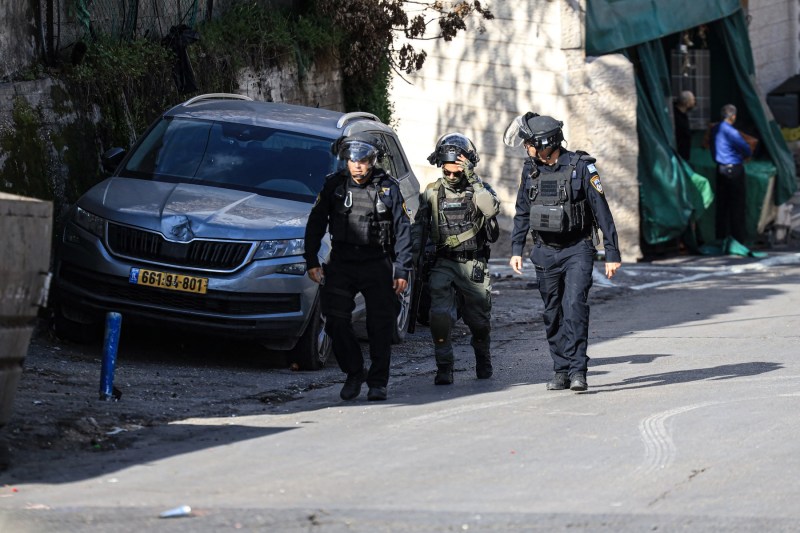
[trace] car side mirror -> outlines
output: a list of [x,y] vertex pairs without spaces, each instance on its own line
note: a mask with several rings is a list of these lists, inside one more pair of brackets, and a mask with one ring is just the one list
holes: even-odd
[[123,148],[115,147],[106,151],[102,156],[101,161],[103,169],[109,173],[113,173],[124,157],[126,152]]

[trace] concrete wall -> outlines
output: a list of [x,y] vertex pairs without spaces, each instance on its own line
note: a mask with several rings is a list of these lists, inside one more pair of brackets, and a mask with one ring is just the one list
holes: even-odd
[[[67,90],[60,81],[48,78],[33,81],[0,83],[0,192],[19,194],[54,201],[56,218],[65,210],[72,192],[81,194],[98,179],[101,152],[111,147],[103,146],[102,125],[103,118],[98,106],[88,113],[82,112],[69,98]],[[328,61],[316,65],[299,81],[296,64],[290,62],[282,68],[276,68],[262,73],[242,72],[238,91],[255,99],[321,107],[343,111],[343,98],[340,68],[336,61]],[[23,130],[13,110],[20,107],[21,102],[27,110],[29,118]],[[143,132],[131,130],[131,140]],[[19,152],[8,151],[11,145]]]
[[405,78],[395,77],[392,91],[398,132],[416,173],[424,185],[440,175],[426,160],[439,136],[450,131],[462,131],[474,141],[481,157],[477,170],[497,191],[503,204],[501,227],[511,230],[515,199],[525,154],[523,150],[507,148],[502,142],[503,131],[514,117],[529,110],[553,116],[564,121],[568,148],[585,150],[598,159],[597,165],[617,224],[624,261],[640,259],[637,167],[636,98],[632,65],[622,56],[585,57],[583,44],[585,2],[554,0],[541,1],[510,0],[490,4],[496,19],[481,22],[487,31],[479,33],[473,20],[469,31],[461,34],[452,42],[423,43],[429,55],[421,71]]
[[800,24],[797,19],[800,14],[800,0],[749,0],[747,9],[749,24],[748,28],[755,63],[757,84],[765,95],[788,78],[800,72],[799,40]]
[[239,92],[256,100],[270,101],[312,106],[339,111],[345,111],[342,81],[342,74],[337,62],[326,61],[313,64],[301,79],[295,62],[255,73],[252,69],[246,69],[239,74]]
[[16,1],[0,2],[0,80],[8,79],[29,65],[34,61],[36,52],[34,15],[27,1]]

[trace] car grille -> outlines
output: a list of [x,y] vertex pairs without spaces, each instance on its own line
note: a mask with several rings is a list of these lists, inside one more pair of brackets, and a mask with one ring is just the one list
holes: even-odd
[[185,268],[226,272],[233,272],[245,263],[254,244],[250,242],[206,240],[198,239],[185,243],[166,240],[160,233],[142,230],[109,222],[107,233],[107,244],[112,254],[122,257],[168,265],[175,265]]
[[194,311],[236,316],[243,315],[258,315],[297,312],[301,310],[300,294],[266,293],[238,293],[209,290],[207,294],[201,295],[149,287],[144,287],[131,284],[125,279],[117,277],[81,271],[63,263],[59,277],[64,281],[80,288],[91,294],[98,299],[116,303],[137,304],[169,310],[186,311]]

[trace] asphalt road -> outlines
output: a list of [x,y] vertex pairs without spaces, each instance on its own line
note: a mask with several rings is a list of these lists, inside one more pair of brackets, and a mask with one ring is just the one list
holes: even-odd
[[[425,328],[398,351],[387,403],[338,400],[338,385],[308,390],[297,399],[258,415],[185,419],[147,431],[134,446],[99,458],[82,455],[49,465],[47,479],[16,480],[14,493],[0,493],[0,531],[215,531],[231,529],[282,531],[540,531],[563,530],[616,531],[798,531],[800,492],[800,364],[797,359],[800,330],[800,253],[777,252],[764,259],[682,257],[654,264],[626,265],[610,284],[598,276],[593,296],[588,392],[545,391],[551,368],[529,268],[524,278],[510,278],[500,261],[492,271],[497,275],[493,340],[495,378],[476,381],[462,327],[455,385],[435,388]],[[159,518],[159,513],[184,505],[192,507],[187,517]]]

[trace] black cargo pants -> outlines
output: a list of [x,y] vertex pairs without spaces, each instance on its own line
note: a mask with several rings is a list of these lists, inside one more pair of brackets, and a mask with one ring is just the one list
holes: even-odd
[[592,284],[593,261],[596,250],[590,240],[582,240],[577,243],[564,248],[555,248],[536,242],[530,257],[535,266],[540,294],[545,307],[543,318],[555,372],[562,372],[571,375],[577,372],[586,372],[589,358],[587,352],[589,315],[588,294]]
[[364,357],[352,324],[352,313],[355,307],[355,295],[360,292],[364,297],[366,309],[366,322],[369,341],[371,363],[366,381],[369,387],[386,387],[389,379],[391,342],[396,324],[398,298],[393,289],[393,266],[389,258],[349,260],[338,258],[335,253],[325,268],[325,284],[321,290],[321,310],[326,319],[325,331],[331,337],[333,351],[341,370],[349,375],[360,372],[364,367]]

